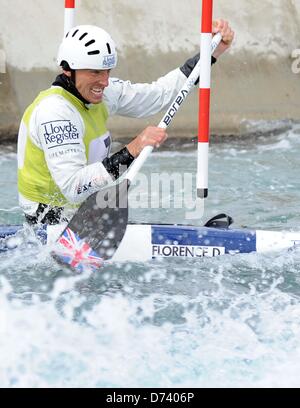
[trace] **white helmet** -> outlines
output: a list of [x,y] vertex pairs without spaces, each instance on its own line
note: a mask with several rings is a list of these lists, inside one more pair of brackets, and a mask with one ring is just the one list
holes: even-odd
[[66,61],[71,69],[88,69],[105,70],[115,68],[117,64],[117,54],[115,44],[110,35],[104,30],[96,26],[88,25],[78,25],[80,26],[73,27],[65,36],[59,48],[57,60],[58,65],[61,65],[62,61]]

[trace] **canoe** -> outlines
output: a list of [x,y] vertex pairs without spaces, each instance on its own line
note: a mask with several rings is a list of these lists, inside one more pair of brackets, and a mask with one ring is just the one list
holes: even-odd
[[[300,245],[300,232],[282,231],[274,231],[241,229],[202,227],[185,225],[143,224],[128,224],[122,241],[112,258],[112,261],[133,261],[142,262],[157,258],[193,258],[214,257],[229,254],[239,254],[256,252],[260,253],[294,248]],[[1,225],[0,229],[1,251],[7,251],[17,246],[15,238],[22,229],[22,225]],[[49,226],[37,231],[38,236],[46,243],[52,243],[62,230],[62,226]]]

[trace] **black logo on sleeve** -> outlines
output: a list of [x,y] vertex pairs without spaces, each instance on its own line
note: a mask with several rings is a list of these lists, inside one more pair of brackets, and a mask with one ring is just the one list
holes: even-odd
[[91,181],[88,183],[83,185],[79,185],[77,188],[77,194],[79,195],[83,193],[88,191],[91,187],[92,189],[92,183]]
[[42,124],[43,130],[43,134],[45,142],[49,149],[59,146],[65,145],[76,144],[80,144],[79,139],[79,133],[77,127],[71,121],[67,120],[58,120],[49,122]]

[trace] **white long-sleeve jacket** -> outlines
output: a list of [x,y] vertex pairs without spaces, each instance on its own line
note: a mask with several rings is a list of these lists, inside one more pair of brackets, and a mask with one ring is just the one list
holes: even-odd
[[[31,142],[44,152],[47,165],[53,179],[69,203],[79,203],[84,200],[95,191],[99,190],[107,182],[112,180],[102,163],[109,153],[111,141],[109,132],[94,141],[93,149],[89,149],[89,154],[87,160],[83,136],[85,132],[84,123],[75,106],[59,95],[51,95],[40,102],[31,114],[29,135]],[[119,115],[138,118],[148,117],[167,107],[171,102],[185,82],[186,78],[179,68],[149,84],[133,84],[129,81],[125,81],[115,78],[110,79],[109,84],[104,93],[104,102],[110,115]],[[18,165],[20,169],[24,161],[26,139],[24,126],[21,122],[19,133],[18,144]],[[29,200],[19,193],[19,202],[23,211],[29,215],[35,215],[38,206],[37,202]],[[60,129],[66,123],[72,124],[76,137],[61,141],[57,137],[59,130],[54,134],[53,129]],[[52,129],[51,137],[46,137],[49,127]],[[58,140],[61,145],[57,150],[54,145]]]

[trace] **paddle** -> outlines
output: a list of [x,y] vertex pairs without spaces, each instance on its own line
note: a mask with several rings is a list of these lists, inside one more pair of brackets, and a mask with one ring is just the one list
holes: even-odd
[[[197,64],[191,73],[186,82],[177,95],[174,100],[169,109],[157,127],[167,128],[170,124],[175,115],[179,109],[181,105],[187,96],[194,87],[195,83],[199,77],[200,68],[201,62],[200,58]],[[135,176],[138,172],[153,150],[153,146],[146,146],[143,150],[138,157],[131,166],[126,176],[129,181],[132,181]],[[213,54],[218,45],[222,39],[221,34],[217,33],[213,38],[211,45],[211,54]]]
[[[79,272],[83,270],[84,266],[98,267],[102,266],[104,260],[111,258],[118,247],[125,233],[128,219],[128,189],[130,184],[146,160],[153,150],[153,146],[146,146],[130,167],[123,180],[99,191],[93,194],[82,204],[65,229],[57,241],[57,246],[52,254],[57,261],[75,268]],[[157,127],[167,128],[168,127],[187,96],[190,92],[199,76],[200,66],[200,59],[182,88],[178,93],[173,102]],[[212,42],[212,48],[211,52],[213,53],[222,38],[220,34],[216,34]]]

